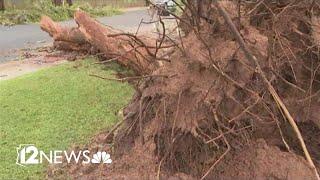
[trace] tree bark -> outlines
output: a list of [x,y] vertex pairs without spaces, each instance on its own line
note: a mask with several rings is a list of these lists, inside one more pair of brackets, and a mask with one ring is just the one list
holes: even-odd
[[64,27],[53,21],[50,17],[46,16],[43,16],[40,22],[40,26],[42,30],[46,31],[55,41],[63,41],[67,42],[76,43],[80,45],[87,43],[85,39],[85,35],[80,32],[78,28],[70,28]]
[[50,36],[53,37],[56,46],[59,46],[61,50],[69,45],[66,44],[70,43],[70,46],[66,50],[74,49],[72,50],[82,49],[81,46],[89,44],[97,49],[109,59],[117,60],[119,63],[132,69],[138,74],[150,74],[158,65],[154,54],[156,48],[152,46],[149,39],[141,37],[137,37],[132,34],[122,32],[111,28],[100,23],[84,12],[79,11],[74,14],[75,21],[79,24],[77,28],[70,28],[64,27],[53,21],[49,17],[45,16],[42,19],[40,23],[41,29],[49,33]]
[[0,11],[5,11],[5,7],[4,0],[0,0]]

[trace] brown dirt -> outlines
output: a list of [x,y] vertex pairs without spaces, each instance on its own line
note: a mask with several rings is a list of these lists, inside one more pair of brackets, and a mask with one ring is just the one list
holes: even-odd
[[[110,167],[101,166],[93,167],[86,176],[84,169],[71,173],[73,178],[96,179],[167,179],[176,180],[199,179],[209,172],[205,179],[257,179],[261,180],[278,179],[284,180],[301,179],[316,179],[314,173],[303,158],[303,154],[295,134],[261,80],[259,74],[245,56],[216,9],[208,5],[210,1],[204,0],[198,8],[208,8],[210,13],[207,18],[191,19],[198,29],[190,31],[183,41],[184,46],[170,57],[171,62],[164,62],[162,66],[153,72],[154,77],[145,78],[138,86],[139,90],[125,109],[124,115],[132,114],[114,136],[112,155],[115,160]],[[315,36],[310,22],[313,16],[318,16],[316,7],[310,14],[310,1],[303,1],[285,0],[281,1],[269,1],[264,4],[251,3],[242,5],[243,17],[241,24],[241,34],[249,46],[270,81],[292,113],[303,134],[314,161],[319,165],[319,125],[320,73],[320,54],[314,40],[310,40],[311,35]],[[230,1],[221,1],[236,25],[237,22],[237,5]],[[285,148],[284,141],[291,147],[290,152]],[[215,162],[220,162],[212,169]]]
[[251,142],[242,150],[233,154],[226,158],[226,160],[219,164],[215,170],[211,173],[212,175],[211,179],[229,180],[233,179],[246,180],[244,179],[267,180],[283,180],[288,179],[292,180],[297,179],[295,180],[301,179],[310,180],[314,179],[314,175],[312,170],[308,166],[307,162],[303,160],[299,157],[292,153],[282,152],[278,147],[272,146],[268,146],[263,139],[259,139],[255,142]]
[[[244,180],[248,179],[265,180],[296,180],[301,179],[310,180],[314,179],[314,173],[309,167],[306,161],[301,157],[289,152],[285,151],[277,146],[269,146],[264,139],[257,139],[256,141],[250,142],[238,151],[234,151],[227,155],[209,175],[207,179],[229,180],[234,179]],[[92,180],[96,179],[139,180],[147,180],[156,179],[154,169],[158,163],[154,157],[148,157],[142,152],[134,151],[135,156],[126,155],[121,158],[127,161],[115,160],[112,165],[99,165],[91,164],[87,165],[71,164],[65,164],[58,166],[49,166],[47,170],[48,174],[48,179],[63,179],[68,176],[74,179]],[[109,153],[112,149],[112,138],[104,139],[109,131],[105,130],[95,136],[90,144],[86,145],[74,145],[71,149],[76,151],[79,150],[89,150],[94,153],[101,149]],[[320,148],[320,131],[313,125],[304,124],[300,126],[306,138],[306,141],[312,153],[313,157],[317,157],[318,160],[317,164],[320,165],[319,146]],[[173,180],[197,180],[195,178],[183,173],[177,173],[169,177],[165,175],[160,176],[162,179]],[[147,152],[148,147],[145,146]]]
[[53,51],[48,47],[41,47],[43,48],[33,49],[35,50],[26,51],[21,53],[20,60],[12,61],[0,64],[0,80],[5,80],[13,78],[21,75],[39,70],[45,68],[60,64],[67,62],[67,60],[75,60],[78,56],[82,55],[76,52]]

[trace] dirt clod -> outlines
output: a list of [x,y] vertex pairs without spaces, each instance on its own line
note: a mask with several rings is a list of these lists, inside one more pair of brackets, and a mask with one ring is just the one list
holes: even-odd
[[263,139],[260,139],[255,142],[250,143],[241,151],[235,153],[232,157],[228,157],[231,161],[225,161],[218,165],[215,171],[211,172],[212,176],[211,179],[219,179],[223,180],[236,179],[242,180],[247,179],[265,180],[276,179],[288,179],[292,180],[305,179],[311,180],[314,179],[314,173],[308,166],[307,162],[303,160],[299,157],[292,153],[286,152],[282,152],[279,148],[272,146],[268,146]]

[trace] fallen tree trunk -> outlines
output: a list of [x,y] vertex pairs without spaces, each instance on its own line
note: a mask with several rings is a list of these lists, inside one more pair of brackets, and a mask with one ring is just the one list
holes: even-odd
[[158,62],[156,59],[156,51],[157,47],[152,46],[150,39],[143,37],[137,37],[134,35],[129,33],[125,33],[111,28],[100,23],[92,18],[85,12],[79,11],[75,13],[74,18],[79,27],[73,28],[64,27],[54,21],[50,18],[46,16],[43,17],[40,23],[41,29],[49,33],[50,36],[53,37],[55,46],[59,49],[80,51],[79,50],[88,49],[88,44],[99,50],[101,54],[105,55],[109,59],[117,60],[119,63],[132,69],[138,74],[149,74],[158,66]]
[[43,16],[41,20],[40,25],[41,29],[45,31],[56,41],[63,41],[72,43],[76,43],[80,45],[83,44],[87,43],[84,36],[78,29],[79,28],[70,28],[64,27],[57,23],[53,21],[50,17],[47,16]]
[[49,17],[48,16],[44,16],[41,21],[40,24],[41,29],[45,31],[54,39],[54,43],[53,44],[55,48],[59,50],[74,51],[88,51],[88,49],[92,46],[88,43],[86,41],[83,34],[76,28],[70,28],[64,27],[55,22]]

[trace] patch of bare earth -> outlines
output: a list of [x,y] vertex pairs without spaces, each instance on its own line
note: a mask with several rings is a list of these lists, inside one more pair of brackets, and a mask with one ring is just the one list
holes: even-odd
[[13,78],[21,75],[39,70],[45,68],[60,64],[62,64],[68,61],[72,61],[76,59],[77,58],[81,57],[85,54],[78,53],[78,52],[56,51],[51,50],[51,48],[47,47],[42,47],[44,48],[40,48],[32,50],[26,51],[22,51],[20,56],[20,60],[10,61],[5,63],[1,63],[0,66],[0,80],[4,80]]

